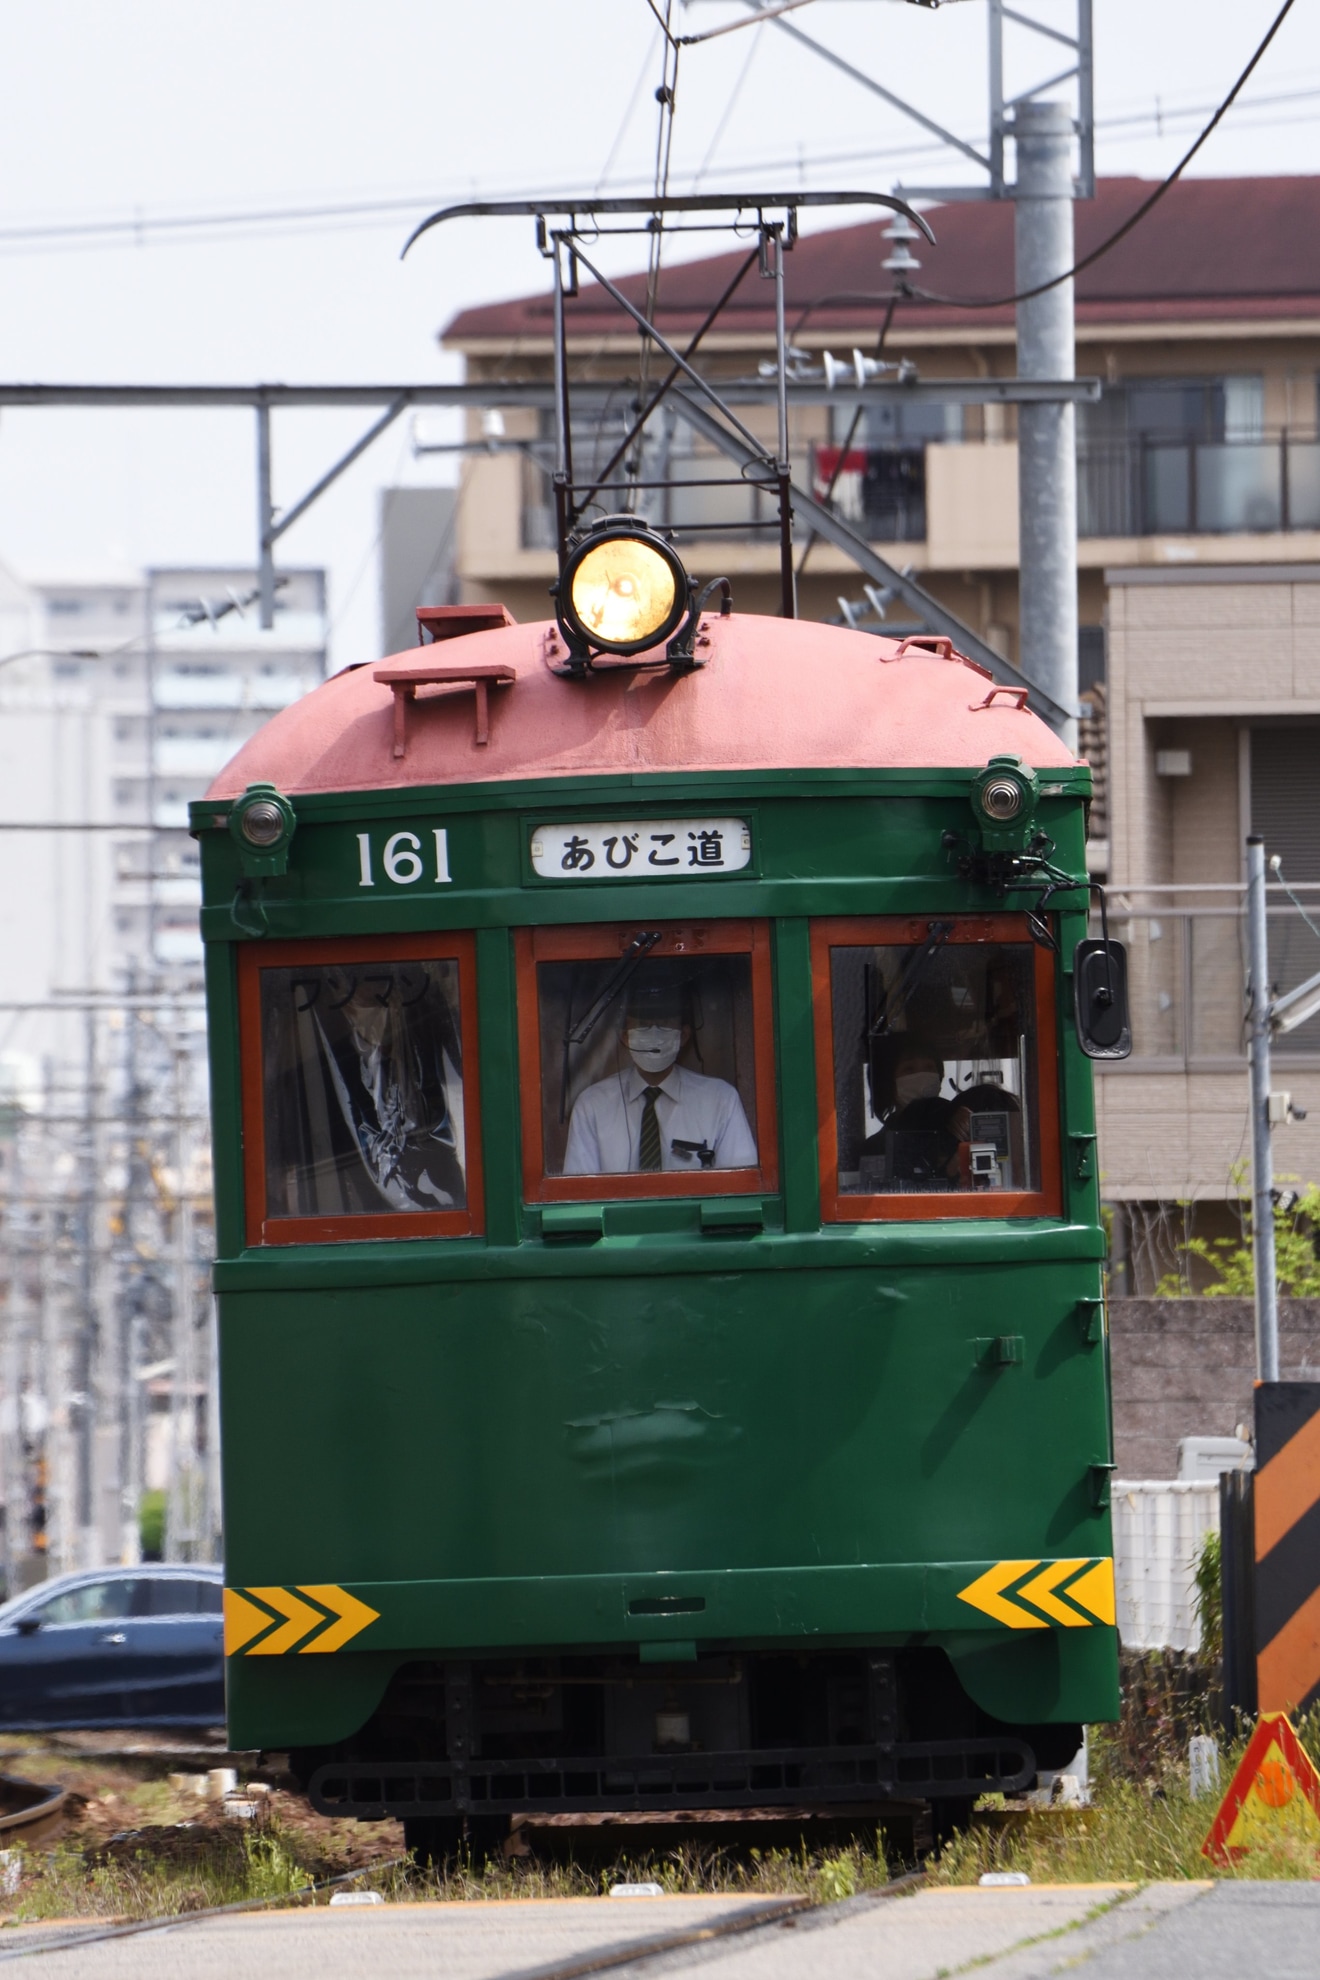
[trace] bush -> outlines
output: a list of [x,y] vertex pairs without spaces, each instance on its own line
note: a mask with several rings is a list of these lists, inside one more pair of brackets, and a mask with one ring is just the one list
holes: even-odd
[[141,1552],[144,1561],[162,1561],[164,1548],[166,1515],[166,1493],[162,1490],[150,1490],[143,1494],[139,1503],[138,1517]]
[[[1320,1297],[1320,1186],[1310,1182],[1298,1192],[1282,1192],[1274,1208],[1276,1275],[1279,1295],[1289,1297]],[[1179,1269],[1162,1277],[1155,1288],[1157,1298],[1189,1297],[1191,1290],[1189,1260],[1198,1259],[1216,1275],[1204,1288],[1204,1295],[1253,1298],[1255,1289],[1250,1198],[1240,1198],[1241,1237],[1208,1239],[1194,1236],[1178,1247]]]

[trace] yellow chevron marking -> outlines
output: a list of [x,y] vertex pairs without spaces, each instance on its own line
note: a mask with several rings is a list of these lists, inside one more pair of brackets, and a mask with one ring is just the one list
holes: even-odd
[[1083,1558],[1058,1561],[1049,1564],[1029,1581],[1015,1591],[1018,1598],[1030,1602],[1057,1623],[1069,1627],[1090,1627],[1089,1617],[1067,1607],[1054,1592],[1058,1584],[1071,1574],[1087,1566],[1087,1559]]
[[250,1588],[249,1593],[288,1619],[283,1626],[254,1646],[248,1655],[280,1655],[292,1649],[297,1642],[325,1620],[323,1615],[303,1602],[290,1590],[280,1587]]
[[995,1620],[1015,1629],[1049,1627],[1041,1619],[1004,1598],[1003,1589],[1011,1582],[1041,1565],[1038,1559],[1004,1561],[994,1564],[972,1583],[958,1592],[958,1598],[985,1613]]
[[337,1585],[308,1585],[300,1588],[300,1592],[333,1612],[338,1619],[311,1641],[302,1645],[300,1654],[334,1652],[378,1618],[379,1613]]
[[270,1614],[255,1607],[236,1590],[226,1587],[223,1592],[224,1632],[224,1651],[226,1656],[234,1655],[275,1620]]
[[1109,1557],[1100,1560],[1066,1590],[1068,1599],[1076,1602],[1101,1622],[1113,1626],[1116,1619],[1113,1561]]

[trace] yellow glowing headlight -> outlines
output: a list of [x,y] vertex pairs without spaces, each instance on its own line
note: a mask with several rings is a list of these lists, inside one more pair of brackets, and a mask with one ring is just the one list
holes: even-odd
[[677,557],[662,540],[635,530],[588,541],[569,558],[561,597],[567,619],[591,645],[619,652],[640,651],[663,642],[672,634],[688,608],[687,589]]

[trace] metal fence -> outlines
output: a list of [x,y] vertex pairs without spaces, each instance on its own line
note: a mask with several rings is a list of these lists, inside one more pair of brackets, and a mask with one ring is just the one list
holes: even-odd
[[1159,534],[1254,533],[1320,528],[1320,440],[1281,435],[1269,439],[1211,441],[1140,436],[1078,445],[1078,529],[1082,537],[1127,537]]
[[[1127,944],[1134,1052],[1129,1064],[1165,1070],[1237,1069],[1246,1063],[1246,961],[1245,888],[1226,886],[1134,889],[1110,894],[1110,932]],[[1267,913],[1271,982],[1276,995],[1299,984],[1320,968],[1320,938],[1279,888],[1271,888]],[[1320,1016],[1277,1040],[1273,1050],[1279,1059],[1320,1058]],[[1320,884],[1295,889],[1320,928]]]

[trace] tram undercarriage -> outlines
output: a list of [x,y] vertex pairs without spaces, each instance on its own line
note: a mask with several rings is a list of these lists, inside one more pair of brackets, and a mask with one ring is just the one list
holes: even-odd
[[968,1698],[942,1649],[904,1648],[703,1653],[696,1661],[648,1666],[612,1655],[412,1663],[399,1669],[373,1719],[337,1749],[303,1750],[291,1759],[316,1808],[327,1815],[403,1819],[412,1844],[429,1841],[432,1828],[487,1835],[514,1814],[832,1808],[915,1801],[961,1815],[981,1793],[1020,1793],[1042,1768],[1061,1768],[1077,1750],[1082,1730],[1075,1724],[1003,1726]]

